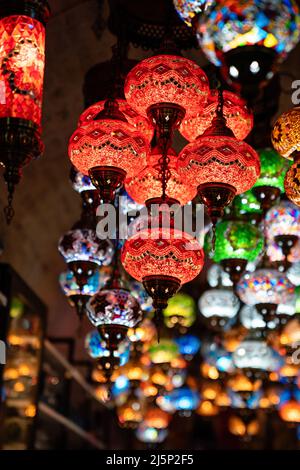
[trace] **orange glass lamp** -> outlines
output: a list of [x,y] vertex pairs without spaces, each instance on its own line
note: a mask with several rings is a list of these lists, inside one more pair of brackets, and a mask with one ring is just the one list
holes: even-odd
[[298,318],[294,318],[289,321],[285,326],[280,336],[280,344],[285,347],[290,347],[294,344],[299,344],[300,340],[300,322]]
[[144,409],[142,403],[137,398],[131,397],[122,405],[117,408],[117,414],[120,425],[125,428],[129,428],[133,429],[137,428],[138,424],[143,420],[144,413]]
[[230,407],[231,403],[232,403],[231,399],[229,395],[225,390],[221,390],[217,395],[214,401],[215,404],[220,408],[225,408]]
[[230,433],[237,437],[245,439],[251,438],[255,436],[259,433],[260,429],[259,422],[257,418],[253,417],[253,419],[243,419],[243,417],[235,415],[232,415],[229,419],[228,424],[228,428]]
[[281,406],[279,410],[279,414],[282,420],[288,423],[293,424],[299,424],[300,422],[300,404],[297,400],[292,398]]
[[140,362],[138,359],[131,359],[126,365],[122,367],[120,371],[121,375],[125,375],[131,383],[138,384],[142,381],[146,381],[149,377],[149,373],[147,368],[142,364]]
[[171,419],[171,415],[165,411],[161,410],[158,406],[153,406],[147,410],[144,416],[143,422],[149,427],[157,429],[165,429],[167,428],[169,424]]
[[300,173],[300,141],[299,137],[300,123],[300,107],[296,106],[283,114],[278,118],[274,125],[271,137],[273,146],[281,156],[290,160],[293,160],[294,162],[287,172],[285,177],[284,184],[286,194],[289,199],[297,205],[300,205],[300,183],[299,179]]
[[217,416],[219,413],[219,407],[211,401],[209,400],[202,400],[199,405],[196,411],[197,414],[203,417],[210,417]]
[[150,369],[150,379],[152,384],[160,391],[164,389],[165,389],[169,390],[173,388],[171,382],[171,380],[166,371],[164,371],[162,366],[160,365],[156,365]]
[[7,224],[13,219],[14,212],[12,206],[13,195],[15,187],[20,182],[22,168],[35,158],[41,155],[43,148],[41,137],[41,118],[45,56],[45,27],[50,15],[49,7],[46,1],[40,0],[33,2],[29,0],[17,1],[12,2],[6,1],[1,2],[0,11],[0,60],[1,64],[0,73],[0,145],[1,149],[0,162],[4,167],[4,179],[7,185],[8,193],[8,205],[5,209]]
[[200,368],[200,372],[201,374],[204,378],[208,378],[212,380],[216,380],[218,379],[220,375],[219,372],[215,366],[211,365],[208,363],[203,363]]
[[127,335],[130,341],[134,343],[136,342],[147,343],[151,341],[154,337],[156,333],[154,324],[153,324],[151,320],[147,318],[146,317],[143,321],[134,328],[129,328],[128,331]]
[[257,391],[261,387],[262,381],[258,379],[254,381],[250,380],[245,374],[241,373],[238,373],[229,378],[228,382],[228,386],[232,391],[240,393],[251,393]]

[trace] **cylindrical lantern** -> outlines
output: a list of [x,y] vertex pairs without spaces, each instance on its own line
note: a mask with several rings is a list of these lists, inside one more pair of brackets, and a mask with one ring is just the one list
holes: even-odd
[[49,7],[45,0],[32,1],[31,0],[9,2],[3,1],[0,6],[0,102],[0,161],[5,168],[4,176],[8,189],[9,198],[8,205],[5,209],[6,220],[9,224],[14,214],[12,206],[12,200],[15,186],[20,180],[22,167],[41,154],[43,150],[43,145],[41,141],[41,117],[43,86],[45,54],[45,26],[50,14]]

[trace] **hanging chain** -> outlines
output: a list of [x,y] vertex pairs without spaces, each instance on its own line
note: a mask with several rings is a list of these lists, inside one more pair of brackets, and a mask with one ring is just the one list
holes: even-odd
[[223,114],[224,106],[224,99],[223,92],[220,82],[217,87],[218,93],[218,103],[216,113],[218,117],[224,118],[224,112]]
[[3,209],[7,225],[9,225],[11,222],[15,214],[15,212],[13,208],[13,197],[14,189],[10,189],[8,193],[8,203],[6,207]]
[[167,185],[169,180],[171,176],[171,172],[169,167],[170,159],[168,155],[168,150],[169,146],[168,143],[168,139],[164,138],[158,140],[163,143],[162,144],[162,154],[158,161],[159,162],[155,165],[155,169],[157,169],[159,173],[159,177],[161,182],[162,194],[162,199],[166,201],[167,193]]

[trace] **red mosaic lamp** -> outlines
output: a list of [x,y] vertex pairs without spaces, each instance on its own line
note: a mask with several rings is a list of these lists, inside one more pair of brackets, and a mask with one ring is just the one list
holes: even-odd
[[[143,60],[132,69],[126,78],[124,92],[129,105],[138,113],[144,117],[148,117],[155,127],[158,140],[163,139],[170,143],[173,130],[179,126],[185,115],[188,117],[193,116],[200,112],[206,103],[209,91],[208,79],[203,71],[197,64],[192,61],[180,56],[168,54],[160,54]],[[168,49],[167,44],[162,47]]]
[[[162,312],[168,306],[168,301],[179,289],[184,284],[194,279],[201,272],[204,262],[204,256],[203,251],[197,240],[187,233],[182,232],[172,226],[172,218],[171,221],[171,226],[165,227],[161,218],[157,218],[157,223],[150,217],[146,222],[145,227],[127,240],[122,248],[121,259],[124,268],[135,279],[142,282],[147,292],[153,298],[153,306],[155,310],[155,322],[158,328],[162,318]],[[161,203],[166,201],[161,198]],[[167,201],[171,205],[172,201]]]
[[184,147],[178,157],[178,171],[182,178],[194,186],[196,181],[199,196],[207,208],[213,224],[215,225],[219,217],[223,217],[224,207],[231,203],[236,194],[241,194],[248,190],[252,187],[259,176],[260,172],[260,162],[259,157],[252,147],[243,141],[237,140],[234,136],[232,130],[227,127],[223,112],[223,94],[221,90],[219,92],[219,101],[217,111],[210,128],[205,131],[203,135],[199,137],[193,142]]
[[[240,140],[244,140],[251,131],[253,127],[253,115],[249,109],[245,100],[236,94],[225,90],[223,93],[223,101],[224,99],[223,112],[227,127],[232,130],[235,137]],[[182,122],[179,128],[180,133],[189,141],[191,142],[195,140],[207,130],[212,124],[212,122],[216,115],[218,104],[218,90],[214,89],[210,93],[207,103],[202,112],[198,113],[195,117],[189,118],[185,118]]]
[[[142,171],[132,178],[127,178],[125,181],[125,189],[130,197],[140,204],[144,204],[149,199],[158,197],[161,193],[161,167],[162,149],[158,146],[156,146],[148,157],[148,164]],[[194,199],[197,194],[196,188],[186,183],[180,176],[177,171],[177,153],[171,148],[167,149],[168,165],[168,176],[166,186],[166,192],[169,197],[178,200],[182,206]]]
[[14,190],[22,175],[22,168],[34,158],[40,156],[43,150],[43,145],[41,141],[41,117],[44,71],[45,55],[45,26],[50,15],[50,11],[47,2],[43,0],[33,1],[29,0],[21,1],[17,0],[13,2],[3,1],[0,6],[0,64],[0,145],[1,151],[0,162],[5,167],[4,176],[8,191],[8,205],[4,210],[7,223],[11,221],[14,215],[12,204]]
[[82,173],[90,176],[93,184],[99,191],[101,200],[109,203],[114,200],[116,190],[121,187],[126,176],[133,176],[137,173],[142,170],[146,163],[146,155],[148,151],[148,144],[144,137],[129,123],[119,108],[118,101],[114,99],[108,99],[105,103],[103,109],[91,120],[87,123],[80,125],[70,138],[69,145],[69,157],[74,166]]

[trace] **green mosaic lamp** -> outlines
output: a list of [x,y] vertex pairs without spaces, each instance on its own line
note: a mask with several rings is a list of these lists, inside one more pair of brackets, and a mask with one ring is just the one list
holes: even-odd
[[165,325],[169,328],[177,327],[189,328],[194,322],[196,318],[196,305],[194,299],[189,295],[185,293],[179,292],[174,297],[169,300],[167,308],[163,312]]
[[278,152],[271,148],[265,148],[257,151],[260,157],[261,167],[261,172],[260,176],[252,188],[253,193],[257,199],[261,203],[261,207],[265,210],[268,210],[275,202],[280,195],[280,194],[284,192],[284,181],[285,175],[290,166],[291,162],[280,156]]
[[[229,274],[231,279],[234,284],[239,280],[246,267],[248,262],[254,262],[263,251],[264,243],[263,235],[262,234],[257,227],[250,223],[240,220],[223,220],[216,225],[216,234],[215,249],[212,257],[213,261],[222,265],[225,272]],[[206,250],[210,248],[210,242],[209,237],[207,237],[204,246]]]
[[246,215],[261,214],[262,210],[259,202],[256,198],[252,191],[253,190],[250,190],[237,196],[235,198],[232,205],[234,214],[237,216],[241,215],[242,216]]

